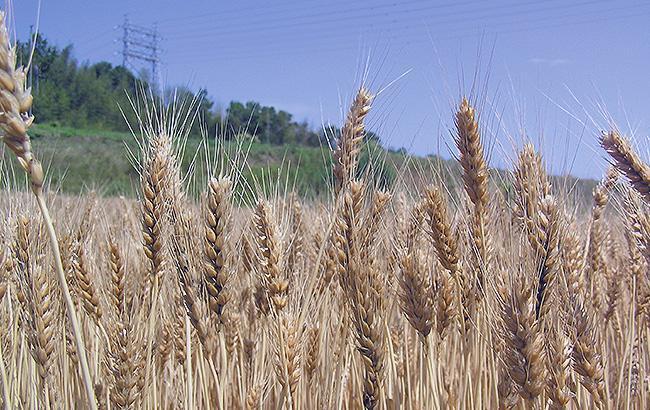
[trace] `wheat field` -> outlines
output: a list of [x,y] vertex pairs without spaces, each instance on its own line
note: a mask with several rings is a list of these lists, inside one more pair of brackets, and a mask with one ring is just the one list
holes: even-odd
[[504,181],[496,181],[484,153],[480,115],[471,99],[459,100],[452,130],[461,183],[454,189],[433,176],[424,184],[403,184],[388,190],[377,185],[372,166],[359,172],[359,154],[364,141],[364,122],[377,96],[362,85],[355,94],[332,153],[331,195],[317,199],[299,198],[286,184],[246,186],[240,175],[246,166],[246,144],[218,144],[213,152],[196,154],[210,157],[207,182],[194,189],[192,172],[181,168],[183,120],[150,104],[134,131],[141,151],[129,153],[140,176],[139,198],[107,198],[91,194],[71,198],[47,188],[46,174],[31,147],[29,136],[31,96],[23,69],[18,67],[3,17],[0,32],[0,123],[3,141],[27,174],[29,190],[6,190],[1,197],[0,334],[0,397],[5,409],[300,409],[476,409],[649,408],[650,324],[650,169],[624,135],[614,128],[596,136],[612,165],[594,191],[591,205],[581,207],[547,172],[544,159],[531,144],[524,144]]

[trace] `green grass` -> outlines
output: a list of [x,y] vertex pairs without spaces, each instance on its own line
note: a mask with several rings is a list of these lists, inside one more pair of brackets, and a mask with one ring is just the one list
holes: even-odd
[[[80,129],[52,124],[37,124],[30,130],[33,150],[44,165],[51,188],[70,194],[76,194],[95,189],[99,194],[109,196],[133,196],[137,192],[138,174],[128,155],[129,150],[137,154],[138,146],[133,136],[129,133],[90,129]],[[329,153],[316,148],[295,145],[277,146],[255,142],[250,145],[248,156],[248,166],[242,173],[249,184],[276,181],[288,182],[289,187],[293,187],[302,194],[319,195],[326,191],[329,166],[324,162],[329,159]],[[207,167],[202,154],[195,155],[201,144],[198,139],[192,138],[187,141],[183,158],[183,166],[186,170],[194,157],[197,161],[195,167],[199,186],[205,178]],[[16,177],[18,185],[22,184],[21,172],[14,158],[5,152],[4,163]],[[214,143],[208,142],[209,150],[214,151]]]
[[[79,129],[51,124],[37,124],[31,130],[33,149],[45,166],[51,188],[69,194],[78,194],[92,189],[105,196],[135,196],[139,185],[138,174],[127,154],[128,150],[137,154],[138,149],[135,139],[129,133],[88,129]],[[247,164],[242,173],[246,183],[240,186],[264,186],[270,189],[276,188],[274,182],[295,190],[300,194],[312,198],[328,193],[331,157],[327,148],[318,148],[295,145],[278,146],[255,142],[250,145]],[[361,153],[360,168],[370,166],[380,171],[381,185],[405,184],[410,185],[424,185],[440,178],[453,190],[459,183],[459,170],[456,162],[443,160],[438,157],[419,157],[397,152],[387,152],[377,146],[371,146]],[[199,140],[191,138],[187,143],[182,165],[187,170],[192,159],[196,157],[194,186],[197,193],[204,185],[207,168],[203,155],[194,156],[201,144]],[[573,196],[577,202],[587,203],[595,181],[563,177],[554,179],[554,186],[558,188],[575,186]],[[5,152],[4,163],[15,176],[19,186],[26,187],[21,171],[14,158]],[[492,181],[504,181],[498,174],[506,171],[493,170],[496,177]],[[505,193],[509,191],[509,186],[501,186]],[[208,147],[213,152],[213,144],[209,142]]]
[[123,132],[97,129],[83,129],[59,125],[55,123],[48,123],[44,124],[34,124],[30,129],[30,134],[33,140],[45,137],[60,137],[64,138],[75,137],[99,137],[103,139],[109,139],[117,141],[125,141],[132,138],[131,134],[127,132]]

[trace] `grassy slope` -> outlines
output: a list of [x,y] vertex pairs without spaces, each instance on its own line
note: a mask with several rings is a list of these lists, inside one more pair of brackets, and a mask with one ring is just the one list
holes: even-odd
[[[48,175],[51,185],[69,193],[77,193],[89,189],[95,189],[105,195],[133,195],[138,186],[138,175],[129,157],[128,151],[138,153],[137,141],[130,134],[125,133],[35,125],[32,131],[32,143],[34,151],[48,169]],[[283,181],[289,180],[290,186],[295,182],[298,191],[319,194],[326,188],[327,168],[325,164],[324,152],[320,149],[294,145],[282,146],[255,143],[250,146],[248,157],[249,168],[244,170],[244,176],[249,180],[278,179],[278,168],[282,166],[285,171],[281,175]],[[199,151],[200,141],[196,139],[188,139],[183,158],[185,169],[195,159],[196,174],[200,180],[207,170],[204,146]],[[5,161],[16,171],[16,165],[6,154]],[[210,152],[214,152],[214,144],[210,141],[209,146]]]
[[[137,188],[138,175],[128,158],[127,149],[137,153],[137,144],[132,136],[125,133],[35,125],[32,130],[33,148],[48,170],[48,175],[52,186],[68,193],[77,193],[94,188],[101,194],[110,196],[123,195],[132,196]],[[281,146],[254,143],[250,148],[248,159],[249,168],[243,171],[247,180],[280,180],[292,187],[295,182],[296,190],[303,194],[316,195],[327,192],[327,181],[329,174],[328,162],[330,158],[327,149],[291,145]],[[408,156],[398,153],[390,153],[375,151],[370,158],[383,158],[389,173],[399,175],[393,170],[400,170],[403,178],[397,177],[398,181],[414,181],[419,184],[429,183],[437,175],[450,186],[457,184],[458,167],[455,162],[431,157],[425,158]],[[575,197],[581,200],[589,197],[594,181],[576,180],[570,177],[555,180],[554,186],[569,189],[575,185]],[[186,168],[199,147],[199,141],[191,138],[187,145],[184,159]],[[201,179],[206,167],[203,155],[198,155],[195,174]],[[5,154],[5,162],[10,169],[17,170],[15,161]],[[494,171],[494,181],[504,181],[504,171]],[[285,171],[278,177],[278,169],[282,166]]]

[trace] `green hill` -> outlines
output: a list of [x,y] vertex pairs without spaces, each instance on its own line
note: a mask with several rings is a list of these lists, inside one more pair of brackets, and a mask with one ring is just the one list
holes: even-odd
[[[135,196],[139,182],[137,172],[127,152],[138,153],[138,145],[130,133],[91,130],[38,124],[32,128],[33,149],[46,166],[51,188],[69,194],[76,194],[94,190],[105,196]],[[331,156],[328,147],[313,147],[295,144],[278,145],[256,142],[252,142],[248,150],[247,165],[241,171],[247,185],[269,186],[272,181],[308,197],[315,197],[328,194]],[[386,151],[370,140],[361,156],[361,169],[371,164],[380,183],[398,190],[403,186],[421,186],[442,179],[451,191],[460,187],[459,170],[456,162],[433,156],[424,157],[414,156],[401,152]],[[194,189],[198,193],[202,188],[206,173],[205,148],[199,139],[191,138],[187,142],[183,159],[183,167],[187,170],[193,161]],[[588,206],[595,180],[581,180],[568,176],[552,178],[555,189],[567,191],[577,204]],[[8,175],[12,175],[18,186],[26,186],[22,172],[13,158],[5,152],[4,159]],[[507,171],[493,170],[492,181],[507,193],[510,189]],[[214,144],[209,142],[208,152],[214,152]]]
[[[46,167],[51,187],[65,193],[76,194],[92,189],[103,195],[110,196],[124,195],[134,196],[139,183],[137,170],[129,154],[138,152],[137,140],[130,134],[125,132],[86,129],[36,124],[31,130],[33,150]],[[246,167],[241,171],[249,186],[264,181],[278,181],[306,196],[318,196],[327,192],[331,156],[327,147],[313,147],[295,143],[280,145],[252,141],[244,143],[247,154]],[[183,156],[183,165],[186,170],[192,165],[196,179],[193,183],[200,185],[208,169],[205,158],[206,143],[197,138],[188,138]],[[396,178],[395,166],[384,165],[379,159],[387,155],[391,155],[391,161],[404,162],[405,155],[385,152],[375,143],[371,142],[372,155],[367,148],[362,155],[362,169],[369,162],[368,157],[384,168],[381,178],[384,185],[393,184]],[[15,161],[5,152],[4,161],[10,174],[19,181],[22,176]],[[214,141],[207,141],[207,152],[215,153]],[[233,151],[236,141],[230,141],[226,150]]]

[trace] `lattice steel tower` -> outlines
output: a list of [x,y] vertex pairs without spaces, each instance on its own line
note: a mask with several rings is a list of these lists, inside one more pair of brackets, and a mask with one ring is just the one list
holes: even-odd
[[127,68],[137,69],[137,62],[146,64],[150,64],[151,74],[151,84],[156,85],[159,81],[160,47],[159,43],[161,39],[155,24],[150,28],[136,25],[129,22],[128,15],[125,15],[123,24],[119,27],[122,29],[122,65]]

